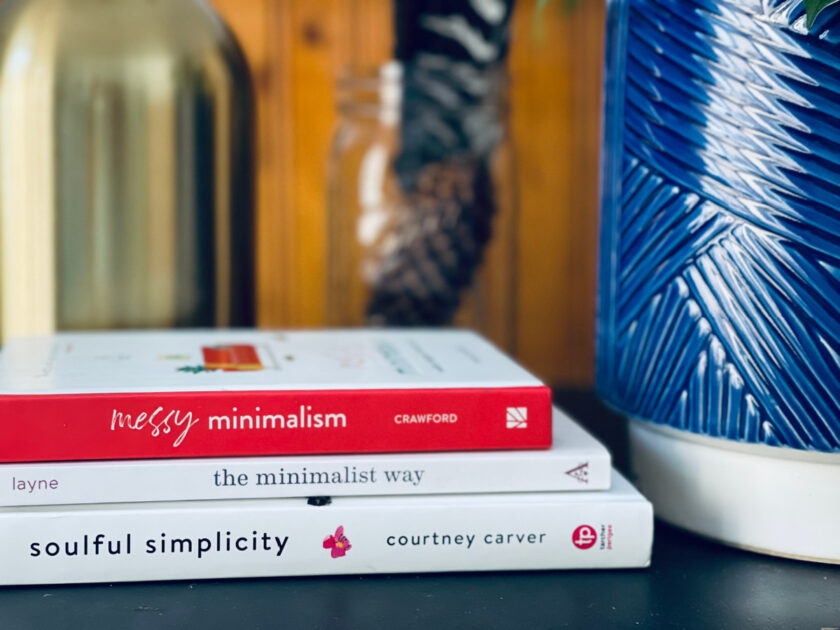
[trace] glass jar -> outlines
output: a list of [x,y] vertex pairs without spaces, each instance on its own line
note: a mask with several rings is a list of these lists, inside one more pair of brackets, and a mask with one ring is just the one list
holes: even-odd
[[511,146],[507,126],[507,82],[498,73],[486,78],[478,94],[468,94],[450,114],[477,133],[473,141],[454,150],[444,141],[431,153],[427,150],[406,150],[420,134],[427,134],[436,114],[427,114],[421,101],[426,77],[407,77],[402,65],[394,61],[367,75],[343,76],[338,82],[339,121],[332,147],[329,166],[329,212],[327,306],[327,323],[336,326],[434,326],[455,324],[475,328],[508,350],[513,350],[515,330],[515,186]]

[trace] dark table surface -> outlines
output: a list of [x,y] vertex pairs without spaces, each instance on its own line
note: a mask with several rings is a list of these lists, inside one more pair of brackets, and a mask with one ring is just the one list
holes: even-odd
[[[520,630],[535,628],[798,628],[809,629],[840,628],[840,567],[773,558],[718,545],[657,522],[652,565],[645,570],[531,572],[294,578],[46,587],[0,588],[0,630],[82,628],[233,628],[237,630],[288,628],[516,628]],[[618,467],[627,469],[625,424],[587,392],[557,391],[557,400],[611,447]],[[840,535],[840,523],[825,523]]]

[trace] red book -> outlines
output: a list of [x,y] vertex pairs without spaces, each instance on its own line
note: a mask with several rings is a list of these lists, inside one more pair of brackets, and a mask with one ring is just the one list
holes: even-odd
[[182,457],[546,448],[551,445],[551,404],[549,388],[475,333],[455,330],[360,330],[283,332],[229,330],[63,333],[48,337],[10,340],[0,353],[0,462],[15,462]]

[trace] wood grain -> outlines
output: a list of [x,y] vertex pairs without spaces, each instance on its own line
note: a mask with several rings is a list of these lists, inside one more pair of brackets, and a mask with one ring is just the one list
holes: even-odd
[[[516,150],[516,168],[518,188],[515,345],[518,358],[552,384],[589,385],[593,375],[598,159],[603,18],[602,2],[580,0],[574,9],[566,13],[559,2],[550,4],[537,16],[536,0],[520,0],[514,20],[510,65],[512,72],[512,129]],[[342,68],[364,69],[387,59],[391,46],[391,4],[382,0],[212,0],[239,39],[251,66],[257,91],[258,143],[258,319],[261,326],[318,326],[324,323],[326,216],[326,163],[335,121],[334,80]]]
[[574,9],[565,14],[557,4],[550,4],[536,17],[534,2],[518,3],[511,53],[513,131],[517,149],[520,189],[519,220],[519,325],[517,349],[520,358],[537,373],[553,383],[567,385],[590,385],[594,370],[594,340],[601,73],[602,63],[603,4],[592,0],[581,0]]

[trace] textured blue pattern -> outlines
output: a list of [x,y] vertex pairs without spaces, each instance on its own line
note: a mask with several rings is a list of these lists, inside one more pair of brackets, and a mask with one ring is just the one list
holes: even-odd
[[840,14],[835,6],[824,12],[808,34],[801,1],[611,0],[608,11],[606,105],[598,337],[598,389],[609,402],[630,415],[702,434],[742,441],[825,451],[840,451]]

